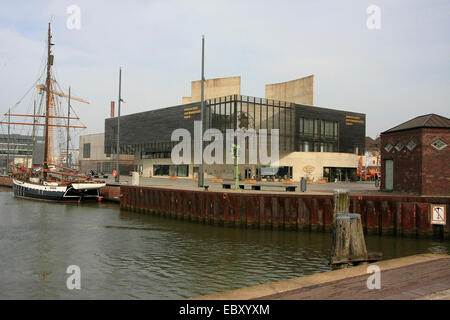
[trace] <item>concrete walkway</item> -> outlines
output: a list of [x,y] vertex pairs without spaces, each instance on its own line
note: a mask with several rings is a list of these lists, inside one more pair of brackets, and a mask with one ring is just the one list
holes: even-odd
[[[443,299],[450,300],[450,255],[422,254],[397,259],[382,261],[376,263],[311,275],[284,281],[235,290],[227,292],[199,297],[194,299],[202,300],[269,299],[292,300],[371,300],[375,299],[390,300],[397,299],[401,300],[420,299]],[[375,264],[381,269],[380,276],[381,289],[368,289],[367,284],[368,279],[374,273],[367,273],[367,267]]]
[[[254,192],[270,192],[283,193],[322,194],[332,194],[334,189],[348,189],[351,193],[364,194],[369,194],[382,195],[375,186],[374,182],[344,182],[317,184],[316,183],[308,184],[306,192],[300,192],[300,182],[298,181],[293,183],[292,186],[297,186],[296,191],[294,192],[286,192],[285,187],[291,185],[283,184],[280,182],[269,182],[245,183],[241,180],[240,184],[244,184],[246,190],[252,191],[251,186],[254,185],[262,185],[261,191],[253,191]],[[153,178],[140,177],[140,186],[167,187],[178,189],[199,190],[197,182],[191,179],[187,179],[181,178],[177,180],[170,180],[166,178],[151,177]],[[208,185],[210,191],[233,191],[233,189],[223,189],[222,184],[214,182],[210,179],[206,179],[205,185]],[[131,185],[131,176],[121,176],[120,184]],[[113,177],[108,177],[108,179],[103,179],[109,184],[116,184]],[[234,181],[223,181],[234,186]],[[387,193],[391,195],[393,193]],[[237,191],[242,192],[242,190]]]

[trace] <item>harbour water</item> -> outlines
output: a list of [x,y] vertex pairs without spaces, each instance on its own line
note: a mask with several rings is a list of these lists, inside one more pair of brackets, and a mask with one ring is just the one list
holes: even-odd
[[[180,299],[214,293],[317,273],[331,270],[328,263],[332,235],[326,233],[239,229],[199,224],[119,210],[118,205],[109,203],[73,204],[48,203],[14,198],[11,189],[0,189],[0,299]],[[422,253],[439,253],[450,254],[450,241],[441,240],[366,236],[368,250],[382,252],[386,259]],[[65,284],[69,275],[66,271],[69,265],[77,265],[81,271],[81,289],[69,290]]]

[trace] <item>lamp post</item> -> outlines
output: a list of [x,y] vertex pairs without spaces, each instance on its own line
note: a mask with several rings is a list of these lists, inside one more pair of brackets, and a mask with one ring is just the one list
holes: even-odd
[[121,69],[120,67],[119,74],[119,87],[118,106],[118,110],[117,129],[117,144],[116,151],[117,155],[116,162],[116,176],[115,180],[116,182],[120,182],[120,171],[119,164],[120,144],[120,116],[121,100],[122,102],[121,95]]
[[239,189],[239,169],[238,165],[239,157],[239,149],[240,149],[239,145],[235,144],[233,144],[233,156],[235,160],[235,184],[234,189]]
[[203,187],[204,185],[204,181],[203,160],[203,134],[204,112],[204,60],[204,34],[202,37],[202,53],[201,74],[201,126],[201,135],[200,144],[201,156],[199,168],[198,183],[198,187]]

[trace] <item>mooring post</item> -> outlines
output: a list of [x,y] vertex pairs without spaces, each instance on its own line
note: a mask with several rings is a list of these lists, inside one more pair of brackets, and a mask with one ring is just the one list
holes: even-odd
[[349,192],[346,190],[334,190],[334,196],[332,230],[333,235],[332,242],[332,248],[331,265],[334,267],[347,267],[349,263],[367,261],[368,258],[361,220],[361,216],[359,214],[349,213],[349,208],[350,204],[349,197]]

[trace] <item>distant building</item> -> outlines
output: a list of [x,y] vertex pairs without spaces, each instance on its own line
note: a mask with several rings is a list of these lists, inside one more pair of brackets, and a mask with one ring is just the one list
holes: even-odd
[[[224,135],[228,129],[254,130],[259,138],[260,131],[265,129],[270,133],[272,129],[279,129],[279,165],[275,171],[276,178],[284,178],[298,180],[302,177],[313,180],[325,179],[329,181],[342,180],[355,180],[358,163],[358,155],[363,155],[365,147],[365,114],[347,111],[324,108],[298,103],[303,99],[312,103],[312,88],[313,76],[275,85],[266,90],[266,96],[275,97],[284,97],[289,100],[280,100],[240,95],[240,77],[207,80],[205,87],[205,113],[203,129],[217,129]],[[135,168],[145,176],[157,176],[198,177],[199,165],[192,160],[189,164],[173,164],[171,158],[171,150],[178,142],[171,141],[171,133],[177,129],[186,129],[194,137],[194,121],[200,121],[200,109],[199,81],[192,82],[192,97],[184,97],[181,105],[122,116],[120,120],[120,154],[134,155]],[[105,153],[115,154],[117,146],[117,118],[105,119]],[[234,177],[234,164],[204,164],[205,177],[230,179]],[[255,164],[249,164],[247,143],[245,164],[239,165],[241,179],[260,177],[269,169],[259,161]],[[223,158],[232,152],[223,148]],[[210,143],[204,142],[205,147]]]
[[[42,165],[44,156],[44,139],[41,137],[36,137],[34,142],[32,136],[15,134],[11,134],[8,139],[8,134],[0,134],[0,174],[7,175],[7,163],[9,158],[9,163],[22,166],[23,165],[28,168],[30,168],[34,165]],[[8,148],[8,140],[9,142],[9,151]]]
[[[68,164],[70,168],[74,169],[79,170],[79,150],[77,149],[69,149],[69,153]],[[66,156],[67,150],[62,150],[59,155],[58,159],[58,163],[63,166],[66,166],[67,162],[67,158]]]
[[[86,173],[92,170],[99,173],[111,174],[116,167],[116,154],[105,154],[104,141],[104,136],[103,132],[98,134],[92,134],[80,136],[79,145],[79,153],[78,157],[79,165],[79,169],[82,173]],[[119,165],[121,174],[127,174],[133,170],[133,156],[123,154],[125,155],[120,155]]]
[[362,175],[363,179],[367,180],[368,179],[374,179],[376,175],[380,175],[381,165],[380,142],[380,137],[377,137],[375,140],[370,137],[365,137],[365,150],[364,155],[359,156],[358,175]]
[[415,118],[386,131],[381,134],[381,153],[382,167],[381,171],[382,177],[381,189],[387,191],[391,190],[424,195],[450,195],[450,119],[436,114],[429,114]]

